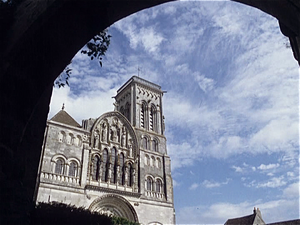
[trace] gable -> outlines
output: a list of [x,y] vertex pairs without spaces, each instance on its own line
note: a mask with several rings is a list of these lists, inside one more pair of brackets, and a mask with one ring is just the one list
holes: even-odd
[[58,122],[64,124],[76,127],[81,127],[80,124],[75,121],[76,120],[72,118],[66,111],[62,110],[60,110],[57,114],[50,119],[52,121]]

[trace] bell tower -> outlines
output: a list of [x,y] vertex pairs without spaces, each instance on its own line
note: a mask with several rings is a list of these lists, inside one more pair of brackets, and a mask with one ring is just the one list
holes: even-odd
[[157,133],[155,134],[163,135],[164,131],[164,127],[162,105],[162,100],[163,92],[159,85],[155,84],[136,76],[134,76],[126,82],[117,92],[116,98],[116,110],[120,112],[128,119],[132,126],[138,129],[144,130],[146,132]]
[[115,110],[120,112],[128,119],[136,133],[139,147],[139,176],[141,200],[153,205],[159,207],[161,202],[169,204],[173,208],[173,189],[171,173],[171,160],[167,153],[166,137],[164,135],[164,122],[162,102],[163,92],[160,86],[136,76],[132,76],[117,92],[115,99]]

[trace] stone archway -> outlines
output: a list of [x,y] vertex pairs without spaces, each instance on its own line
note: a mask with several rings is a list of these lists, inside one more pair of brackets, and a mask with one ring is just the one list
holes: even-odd
[[112,194],[108,194],[98,198],[92,202],[89,208],[89,210],[101,213],[101,214],[105,214],[109,216],[115,216],[125,218],[133,222],[138,222],[138,218],[136,213],[132,205],[124,198],[120,196]]
[[[11,27],[4,33],[0,47],[0,149],[1,153],[0,162],[0,181],[2,185],[0,189],[0,223],[5,223],[17,224],[28,220],[28,212],[33,206],[31,201],[34,195],[41,148],[54,80],[81,47],[100,30],[104,29],[118,20],[143,9],[171,1],[172,0],[135,0],[112,1],[106,0],[90,1],[76,0],[70,1],[54,0],[42,1],[24,0],[16,12]],[[295,58],[299,63],[300,39],[300,5],[298,0],[276,0],[270,1],[248,0],[233,0],[259,9],[277,18],[283,33],[289,37]],[[15,209],[14,205],[18,205],[18,210]]]

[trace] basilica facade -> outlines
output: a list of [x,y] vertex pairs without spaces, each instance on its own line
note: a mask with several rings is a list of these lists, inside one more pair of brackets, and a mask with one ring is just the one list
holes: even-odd
[[162,102],[163,92],[160,86],[133,75],[117,92],[114,111],[105,113],[96,119],[83,120],[81,126],[63,109],[47,122],[40,164],[38,181],[37,202],[50,202],[55,201],[82,207],[105,214],[119,216],[146,225],[175,224],[175,216],[173,200],[173,187],[172,183],[170,159],[167,153],[166,140],[164,133],[164,120]]

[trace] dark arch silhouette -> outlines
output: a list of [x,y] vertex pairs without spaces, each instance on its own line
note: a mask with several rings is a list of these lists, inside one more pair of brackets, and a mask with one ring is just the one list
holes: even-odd
[[[0,224],[28,224],[28,213],[33,207],[32,201],[34,194],[40,154],[52,90],[53,82],[58,75],[70,61],[75,54],[93,35],[122,18],[143,9],[167,2],[170,0],[124,0],[120,1],[106,0],[75,0],[71,1],[61,0],[38,1],[32,0],[24,0],[16,12],[12,25],[3,36],[0,46],[0,146],[1,153],[0,162],[1,167],[0,174]],[[255,7],[277,18],[279,22],[281,30],[290,40],[295,59],[299,61],[300,31],[300,4],[298,0],[274,0],[270,1],[252,0],[235,0],[235,1]]]

